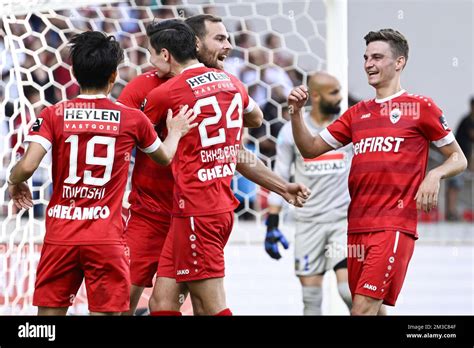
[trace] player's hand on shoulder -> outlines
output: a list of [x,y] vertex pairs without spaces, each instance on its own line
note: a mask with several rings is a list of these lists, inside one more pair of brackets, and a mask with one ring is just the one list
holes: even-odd
[[171,109],[168,110],[167,119],[166,121],[169,134],[170,133],[175,132],[180,134],[180,136],[183,136],[189,132],[189,130],[197,126],[199,123],[191,123],[196,119],[197,115],[193,115],[193,109],[189,109],[188,105],[184,105],[180,110],[176,116],[174,117]]
[[267,229],[265,241],[264,243],[267,254],[272,258],[277,260],[281,258],[281,255],[279,251],[278,243],[281,243],[284,249],[288,249],[289,245],[288,241],[278,227],[278,222],[279,218],[278,214],[269,214],[266,224],[267,224]]
[[311,190],[304,185],[299,183],[288,183],[286,186],[286,191],[282,196],[288,203],[297,207],[303,207],[307,200],[311,194]]
[[307,101],[309,97],[307,86],[301,85],[292,89],[288,97],[288,104],[290,115],[295,114],[301,110],[303,108]]
[[18,184],[8,184],[8,190],[9,194],[13,201],[16,207],[20,209],[30,209],[33,205],[32,195],[30,190],[28,186],[25,182],[22,182]]

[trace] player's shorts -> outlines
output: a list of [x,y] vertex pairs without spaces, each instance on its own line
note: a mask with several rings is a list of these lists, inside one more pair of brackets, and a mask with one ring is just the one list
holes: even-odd
[[134,211],[130,211],[130,216],[125,231],[125,239],[130,251],[130,266],[131,284],[142,287],[149,287],[153,286],[153,279],[157,271],[158,263],[165,240],[169,230],[171,219],[169,216],[163,216],[157,215],[153,220]]
[[214,278],[222,278],[225,274],[224,249],[232,230],[234,219],[234,213],[233,211],[215,215],[191,217],[173,217],[171,223],[170,231],[165,242],[158,266],[158,276],[162,277],[175,278],[177,282],[186,282]]
[[56,308],[71,306],[84,278],[86,287],[89,308],[90,312],[121,312],[129,310],[130,283],[128,250],[124,244],[104,245],[81,245],[77,246],[57,245],[45,243],[42,248],[40,260],[38,264],[33,302],[33,306],[52,307]]
[[349,234],[348,239],[348,269],[349,285],[351,292],[353,298],[355,294],[367,296],[378,299],[382,299],[384,304],[394,306],[402,287],[406,274],[410,260],[413,254],[415,242],[415,238],[408,234],[397,231],[382,231],[378,232]]
[[334,268],[335,266],[347,257],[347,220],[346,219],[333,223],[319,224],[297,221],[296,225],[295,240],[295,272],[297,276],[307,276],[323,274],[327,271]]

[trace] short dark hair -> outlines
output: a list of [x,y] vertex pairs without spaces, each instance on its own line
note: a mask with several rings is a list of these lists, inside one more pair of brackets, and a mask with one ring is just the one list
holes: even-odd
[[381,29],[377,31],[370,31],[364,38],[367,46],[370,42],[378,41],[382,41],[387,42],[390,46],[395,57],[404,56],[406,61],[408,60],[408,56],[409,50],[408,42],[402,33],[396,30],[392,29]]
[[205,22],[208,21],[216,23],[222,22],[222,18],[209,14],[198,14],[200,15],[195,15],[190,17],[185,20],[185,23],[191,27],[195,34],[198,38],[202,39],[205,37],[207,33],[205,25]]
[[72,68],[75,76],[81,88],[102,88],[106,87],[111,76],[117,69],[124,56],[123,50],[113,36],[108,36],[102,32],[94,31],[88,31],[74,36],[69,42],[70,46],[70,55],[72,63]]
[[147,33],[151,45],[159,55],[161,49],[166,48],[178,63],[184,63],[191,59],[197,59],[196,48],[196,36],[191,28],[181,20],[177,19],[171,19],[158,22],[154,22],[147,27]]

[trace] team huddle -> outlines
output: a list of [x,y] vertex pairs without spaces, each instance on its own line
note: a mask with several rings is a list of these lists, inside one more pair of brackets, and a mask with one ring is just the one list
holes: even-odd
[[[33,304],[38,307],[38,315],[65,315],[83,281],[86,286],[90,314],[99,315],[134,314],[144,288],[154,287],[149,303],[150,315],[180,315],[183,299],[190,295],[194,315],[233,315],[226,302],[223,279],[225,275],[224,250],[233,227],[235,210],[239,204],[232,191],[231,182],[236,171],[271,192],[265,249],[275,259],[280,258],[277,242],[289,246],[278,226],[278,215],[284,200],[296,207],[295,270],[303,286],[304,314],[321,314],[322,277],[327,270],[336,270],[339,293],[353,315],[374,315],[383,313],[382,303],[393,306],[401,290],[416,239],[417,209],[429,210],[436,206],[440,179],[455,175],[466,168],[466,160],[446,122],[441,111],[431,99],[408,93],[400,87],[400,76],[408,57],[408,42],[399,32],[387,28],[366,36],[365,68],[369,81],[376,91],[376,98],[358,103],[339,117],[340,87],[334,77],[322,72],[312,75],[307,85],[294,88],[288,97],[291,120],[279,134],[275,172],[268,168],[243,146],[244,127],[253,128],[262,126],[263,113],[239,80],[224,70],[224,61],[232,48],[222,19],[211,15],[197,15],[184,20],[172,19],[152,23],[147,28],[151,64],[156,68],[130,81],[115,103],[108,98],[117,76],[117,67],[123,59],[123,50],[113,37],[92,31],[76,35],[70,40],[72,69],[82,93],[74,99],[43,109],[25,140],[30,143],[25,154],[13,168],[7,180],[9,193],[18,208],[32,208],[33,202],[27,182],[48,151],[52,152],[53,193],[46,213],[46,234],[37,271]],[[128,219],[124,222],[121,213],[131,154],[136,146]],[[425,175],[430,141],[434,143],[448,159]],[[419,115],[404,114],[397,105],[420,103]],[[357,245],[364,255],[329,253],[328,249],[346,250]],[[295,183],[289,183],[292,164],[296,167]],[[304,117],[304,108],[310,98],[312,112]]]

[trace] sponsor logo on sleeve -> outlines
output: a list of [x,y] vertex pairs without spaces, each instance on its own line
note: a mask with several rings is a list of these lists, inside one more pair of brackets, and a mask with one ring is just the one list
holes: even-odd
[[37,118],[32,127],[32,131],[35,132],[39,132],[42,124],[43,123],[43,119],[41,118]]
[[444,130],[448,130],[449,128],[448,124],[445,117],[444,116],[443,114],[442,116],[440,116],[439,120],[444,129]]
[[145,109],[147,103],[147,99],[145,98],[141,104],[140,106],[140,110],[143,112]]

